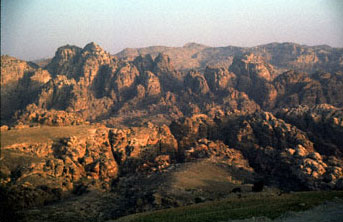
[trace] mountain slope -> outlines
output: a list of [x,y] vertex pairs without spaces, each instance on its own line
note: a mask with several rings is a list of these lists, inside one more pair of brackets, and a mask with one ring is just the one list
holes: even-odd
[[[256,54],[250,52],[239,55],[233,57],[230,67],[219,67],[207,66],[203,72],[190,70],[186,72],[181,72],[176,69],[169,56],[161,53],[155,56],[148,54],[135,57],[132,62],[112,56],[95,43],[89,43],[83,48],[68,45],[61,47],[56,51],[56,55],[44,69],[33,67],[19,75],[10,71],[10,66],[19,71],[21,66],[18,62],[3,67],[3,85],[2,89],[4,114],[3,121],[13,124],[13,120],[28,123],[43,123],[53,125],[77,124],[84,121],[103,121],[108,124],[138,124],[145,121],[167,123],[178,118],[197,113],[206,113],[214,116],[236,111],[251,112],[261,109],[271,111],[286,107],[295,107],[299,105],[312,105],[328,103],[339,107],[343,105],[343,100],[341,90],[343,83],[342,72],[325,72],[319,71],[311,75],[297,71],[289,71],[279,74],[281,69],[267,62],[272,61],[280,67],[294,67],[288,62],[295,58],[286,58],[287,54],[283,54],[286,49],[292,49],[289,55],[299,56],[312,50],[322,50],[323,46],[311,48],[293,44],[272,44],[251,48]],[[188,52],[208,50],[208,47],[192,43],[185,45],[182,49]],[[148,50],[138,50],[137,53],[154,52],[160,50],[167,52],[173,50],[181,56],[187,55],[179,52],[179,48],[152,48]],[[272,60],[282,54],[285,58]],[[327,47],[323,47],[327,50],[340,50]],[[2,57],[5,65],[8,58]],[[270,58],[270,51],[276,55]],[[10,105],[11,101],[17,101],[14,105]],[[12,78],[12,83],[5,81]],[[27,93],[19,93],[26,89]],[[261,50],[267,51],[261,55]],[[343,55],[337,54],[338,59]],[[312,68],[317,67],[314,63]],[[10,111],[6,111],[7,106]]]
[[208,65],[224,67],[228,67],[232,62],[234,56],[250,53],[262,56],[265,61],[276,67],[282,72],[286,69],[295,69],[299,71],[309,72],[311,73],[317,70],[321,70],[331,72],[342,70],[343,66],[343,56],[342,58],[343,49],[339,48],[333,48],[329,46],[311,46],[301,45],[294,43],[273,43],[252,47],[237,47],[233,46],[221,47],[212,47],[191,43],[181,47],[153,47],[133,49],[125,49],[115,55],[121,58],[128,58],[129,60],[136,56],[141,55],[151,54],[155,56],[159,53],[164,53],[169,56],[177,69],[185,70],[192,69],[197,69],[204,70]]
[[[343,74],[340,64],[342,56],[341,50],[324,46],[310,47],[287,43],[283,44],[270,44],[253,48],[226,47],[222,48],[212,48],[192,43],[180,48],[151,48],[133,52],[142,54],[128,60],[112,56],[93,41],[82,48],[68,45],[58,48],[54,57],[45,68],[7,56],[1,56],[1,157],[0,180],[1,206],[8,207],[1,214],[14,210],[14,215],[28,217],[27,221],[71,220],[104,221],[134,213],[187,205],[206,201],[237,197],[254,192],[269,191],[274,195],[282,195],[281,191],[328,190],[343,190],[343,123]],[[226,62],[225,66],[207,64]],[[173,63],[173,56],[177,56],[177,64]],[[183,63],[183,69],[196,68],[189,70],[178,70]],[[167,52],[175,53],[168,57]]]

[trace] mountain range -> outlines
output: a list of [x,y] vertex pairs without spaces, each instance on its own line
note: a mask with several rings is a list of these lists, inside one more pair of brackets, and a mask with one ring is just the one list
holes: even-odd
[[[58,48],[53,58],[39,63],[23,61],[10,56],[1,56],[1,192],[5,198],[0,204],[5,209],[12,210],[17,217],[24,216],[29,221],[63,220],[64,205],[71,204],[70,217],[85,221],[105,221],[133,213],[186,205],[213,200],[232,195],[237,191],[245,193],[256,191],[261,183],[267,188],[288,191],[321,190],[343,190],[343,49],[326,46],[306,46],[293,43],[273,43],[250,48],[236,47],[210,47],[194,43],[187,44],[182,47],[166,47],[160,46],[137,49],[126,49],[113,56],[93,42],[82,47],[67,45]],[[86,214],[81,210],[84,199],[91,203],[93,211]],[[195,176],[190,181],[189,175]]]
[[134,122],[135,117],[141,120],[158,115],[162,118],[152,118],[167,123],[174,119],[194,113],[208,113],[214,110],[225,113],[235,110],[252,111],[261,109],[271,111],[285,107],[295,107],[299,105],[311,105],[326,103],[342,107],[342,82],[343,50],[322,46],[311,47],[288,43],[278,44],[271,44],[250,48],[227,47],[221,48],[212,48],[192,43],[180,48],[154,47],[139,49],[125,50],[114,56],[106,52],[97,44],[91,43],[82,48],[67,45],[59,48],[51,62],[42,68],[33,63],[22,61],[6,56],[2,56],[1,77],[2,109],[2,121],[7,124],[14,120],[22,120],[22,122],[37,122],[37,118],[47,112],[52,117],[58,113],[52,114],[49,110],[59,110],[68,111],[69,117],[87,121],[104,121],[110,123]]
[[333,48],[327,45],[313,46],[309,46],[285,42],[287,43],[273,43],[251,47],[238,47],[234,46],[218,47],[211,47],[195,43],[190,43],[186,44],[182,47],[173,47],[155,46],[144,48],[140,48],[136,49],[132,48],[127,48],[115,55],[119,58],[126,58],[131,60],[137,56],[149,54],[156,56],[160,53],[164,53],[168,55],[173,62],[176,69],[181,70],[197,69],[204,70],[206,66],[229,67],[235,56],[250,53],[261,56],[264,61],[280,69],[279,72],[290,69],[312,73],[319,70],[334,71],[342,70],[342,48]]

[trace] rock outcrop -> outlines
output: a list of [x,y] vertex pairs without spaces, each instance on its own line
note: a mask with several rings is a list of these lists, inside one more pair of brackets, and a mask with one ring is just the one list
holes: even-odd
[[159,79],[153,73],[149,71],[145,71],[143,77],[143,84],[145,88],[145,93],[146,91],[147,96],[155,96],[161,94],[161,87]]
[[230,71],[251,78],[252,80],[263,79],[267,81],[271,81],[275,75],[275,71],[273,70],[274,68],[269,64],[265,62],[264,62],[262,58],[251,53],[240,57],[235,57],[231,66],[230,67]]
[[204,75],[210,88],[213,92],[224,90],[233,87],[235,87],[236,83],[236,75],[233,73],[224,68],[208,67],[207,66],[205,72],[204,70]]
[[311,140],[316,143],[316,148],[321,154],[328,155],[343,156],[343,137],[342,139],[343,131],[343,113],[342,109],[337,108],[333,106],[324,104],[312,107],[306,106],[301,106],[296,108],[286,109],[281,110],[277,115],[281,118],[290,123],[296,126],[300,129],[308,133]]
[[[326,182],[325,178],[332,170],[327,172],[327,168],[330,169],[336,165],[329,162],[327,156],[321,156],[317,141],[312,141],[310,136],[306,133],[276,117],[269,113],[261,113],[259,114],[254,114],[247,118],[245,117],[238,122],[227,122],[228,125],[224,127],[227,136],[226,141],[229,145],[242,151],[257,172],[262,172],[268,175],[277,177],[282,186],[298,187],[298,189],[324,189],[328,186],[333,188],[336,181],[331,180],[332,184]],[[336,146],[336,153],[341,150]],[[289,174],[289,169],[293,173]],[[230,125],[235,123],[235,126]]]
[[[331,141],[331,147],[336,153],[321,150],[318,142],[314,140],[307,133],[267,112],[258,112],[253,114],[232,114],[229,116],[214,120],[205,115],[197,115],[171,124],[171,129],[175,136],[179,142],[179,150],[185,159],[200,158],[225,155],[229,156],[236,152],[241,152],[245,158],[249,161],[249,165],[258,173],[262,175],[270,183],[276,183],[284,189],[294,189],[298,190],[309,189],[334,189],[339,187],[339,182],[342,177],[341,170],[342,163],[335,158],[341,149]],[[224,141],[226,145],[217,143],[210,142],[217,140]]]
[[[294,71],[289,71],[280,75],[274,80],[273,84],[277,92],[277,98],[276,107],[295,107],[299,105],[304,105],[313,106],[317,104],[321,104],[329,102],[333,105],[342,106],[342,99],[339,93],[341,88],[339,87],[342,83],[342,73],[339,72],[332,75],[325,73],[319,73],[310,76],[306,73],[301,73]],[[336,89],[338,94],[332,92],[332,88]],[[332,76],[332,80],[328,80],[325,76],[330,77]],[[333,88],[328,87],[329,85]]]
[[17,82],[21,79],[26,75],[38,68],[35,64],[20,60],[10,56],[4,55],[5,56],[1,56],[1,85],[6,85],[12,82]]
[[209,87],[206,80],[204,76],[199,73],[190,71],[192,72],[190,72],[188,73],[185,78],[185,86],[189,87],[191,91],[195,93],[196,94],[204,95],[208,93],[209,91]]
[[177,70],[186,70],[195,69],[204,70],[206,66],[227,67],[232,63],[234,57],[243,54],[252,53],[261,56],[266,62],[271,64],[276,68],[279,73],[284,71],[286,69],[295,69],[301,71],[313,73],[318,70],[323,70],[327,72],[336,72],[342,69],[342,48],[333,48],[327,45],[317,46],[309,46],[285,42],[287,43],[272,43],[249,48],[245,48],[232,46],[222,47],[211,47],[194,43],[184,45],[183,47],[174,47],[154,46],[145,48],[131,49],[125,49],[117,54],[116,55],[120,58],[125,58],[131,60],[138,56],[144,56],[148,54],[156,56],[160,53],[164,53],[170,57]]
[[237,77],[237,81],[236,88],[240,91],[242,91],[246,93],[262,107],[268,109],[273,108],[276,99],[277,93],[274,87],[271,83],[271,81],[276,75],[276,73],[271,65],[264,62],[262,58],[253,54],[250,54],[234,58],[232,64],[229,69],[231,72],[235,73]]
[[[117,129],[110,129],[105,127],[89,128],[88,135],[72,136],[40,143],[27,143],[13,144],[2,148],[2,152],[7,158],[2,162],[0,190],[6,192],[7,197],[13,198],[8,203],[16,209],[43,205],[51,201],[60,200],[63,196],[74,194],[80,195],[91,190],[112,190],[111,184],[117,181],[119,176],[123,177],[140,172],[154,172],[165,168],[176,161],[178,146],[177,142],[167,126],[160,127],[150,124],[145,127],[136,127],[125,130]],[[17,203],[15,202],[17,195],[21,195],[26,192],[25,196],[20,197]],[[16,157],[26,161],[14,162]],[[22,156],[15,157],[18,152]]]
[[44,70],[38,69],[37,65],[20,60],[14,58],[9,56],[1,56],[1,120],[2,124],[6,123],[10,123],[12,117],[17,110],[22,109],[31,102],[32,102],[34,97],[37,96],[37,91],[39,87],[48,81],[50,77],[49,73]]
[[47,68],[52,75],[64,75],[69,78],[73,78],[76,80],[83,78],[87,84],[91,84],[100,69],[102,65],[110,64],[114,58],[108,53],[103,50],[100,46],[93,42],[91,42],[82,49],[78,47],[69,45],[61,47],[57,50],[55,56],[52,60],[47,66]]
[[[165,124],[184,116],[188,116],[198,113],[204,113],[213,117],[227,112],[253,112],[260,109],[274,111],[284,107],[295,107],[299,105],[312,105],[327,103],[340,107],[343,103],[339,91],[342,86],[342,72],[327,73],[319,72],[312,75],[295,71],[288,71],[281,74],[275,67],[267,63],[270,59],[266,58],[257,50],[254,54],[248,51],[238,56],[232,58],[232,65],[225,67],[208,66],[203,73],[198,71],[181,72],[175,69],[171,59],[166,54],[160,53],[154,57],[150,55],[138,56],[134,61],[120,60],[104,51],[100,46],[94,43],[89,43],[83,48],[67,45],[58,49],[55,56],[47,66],[47,70],[21,63],[10,62],[2,68],[12,72],[14,68],[5,68],[12,66],[19,70],[19,74],[13,74],[14,79],[21,79],[14,84],[7,82],[6,72],[2,87],[4,115],[3,120],[5,124],[12,125],[19,119],[26,124],[34,124],[35,118],[27,118],[35,115],[30,107],[38,107],[40,113],[45,112],[52,116],[57,112],[65,112],[68,120],[58,125],[70,125],[72,115],[81,122],[96,122],[100,121],[113,126],[117,125],[136,124],[148,121]],[[195,46],[186,49],[198,50],[203,47]],[[29,92],[22,93],[23,89]]]
[[[45,68],[6,56],[1,56],[1,134],[9,136],[1,149],[0,194],[5,196],[0,203],[27,214],[26,208],[41,206],[58,201],[94,201],[91,216],[86,213],[88,219],[102,221],[131,213],[184,205],[222,198],[226,195],[240,195],[232,192],[249,192],[262,189],[263,185],[268,188],[287,190],[343,189],[343,129],[343,99],[342,50],[323,46],[307,47],[294,44],[272,44],[250,48],[226,47],[215,49],[196,44],[187,44],[181,49],[184,54],[168,56],[168,52],[178,53],[178,49],[160,47],[141,50],[135,58],[120,59],[107,53],[98,44],[90,43],[82,48],[67,45],[58,49],[54,57]],[[195,182],[202,186],[193,187],[184,184],[185,172],[198,173],[189,184]],[[37,141],[37,135],[21,141],[33,132],[40,132],[42,141]],[[69,129],[72,133],[60,136],[62,129]],[[79,128],[87,128],[85,133],[78,133]],[[30,213],[40,212],[40,207]],[[57,135],[49,135],[55,129]],[[324,70],[314,72],[318,67]]]

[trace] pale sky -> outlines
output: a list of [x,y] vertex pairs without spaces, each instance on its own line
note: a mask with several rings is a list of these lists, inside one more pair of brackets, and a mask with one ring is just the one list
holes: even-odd
[[68,44],[84,47],[88,43],[94,41],[107,51],[111,53],[116,53],[125,48],[145,47],[154,45],[181,46],[189,42],[195,42],[211,46],[254,46],[274,42],[294,42],[309,45],[316,45],[325,44],[335,47],[343,47],[343,0],[1,0],[1,54],[7,54],[21,59],[30,60],[52,57],[58,47]]

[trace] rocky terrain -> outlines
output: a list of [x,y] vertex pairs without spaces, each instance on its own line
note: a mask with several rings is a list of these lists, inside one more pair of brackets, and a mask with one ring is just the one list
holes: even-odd
[[274,43],[252,48],[225,47],[213,48],[196,44],[188,44],[181,48],[152,47],[143,49],[127,49],[115,56],[108,53],[95,43],[89,43],[83,48],[68,45],[58,48],[54,57],[43,67],[7,56],[1,56],[1,199],[1,215],[24,221],[105,221],[138,212],[182,206],[229,197],[236,194],[272,190],[279,193],[293,191],[320,190],[343,190],[343,50],[324,46],[311,47],[288,43],[278,44]]
[[189,43],[181,47],[173,47],[155,46],[144,48],[127,48],[115,55],[121,58],[131,60],[140,55],[150,54],[153,56],[157,56],[160,52],[168,55],[174,63],[176,68],[182,70],[197,69],[204,70],[207,66],[228,67],[232,63],[234,56],[252,53],[262,56],[265,61],[276,67],[281,71],[290,69],[294,69],[311,73],[320,70],[326,70],[332,72],[342,70],[342,48],[333,48],[327,45],[315,46],[309,46],[285,42],[287,43],[272,43],[264,45],[260,45],[255,47],[237,47],[233,46],[219,47],[212,47],[195,43]]

